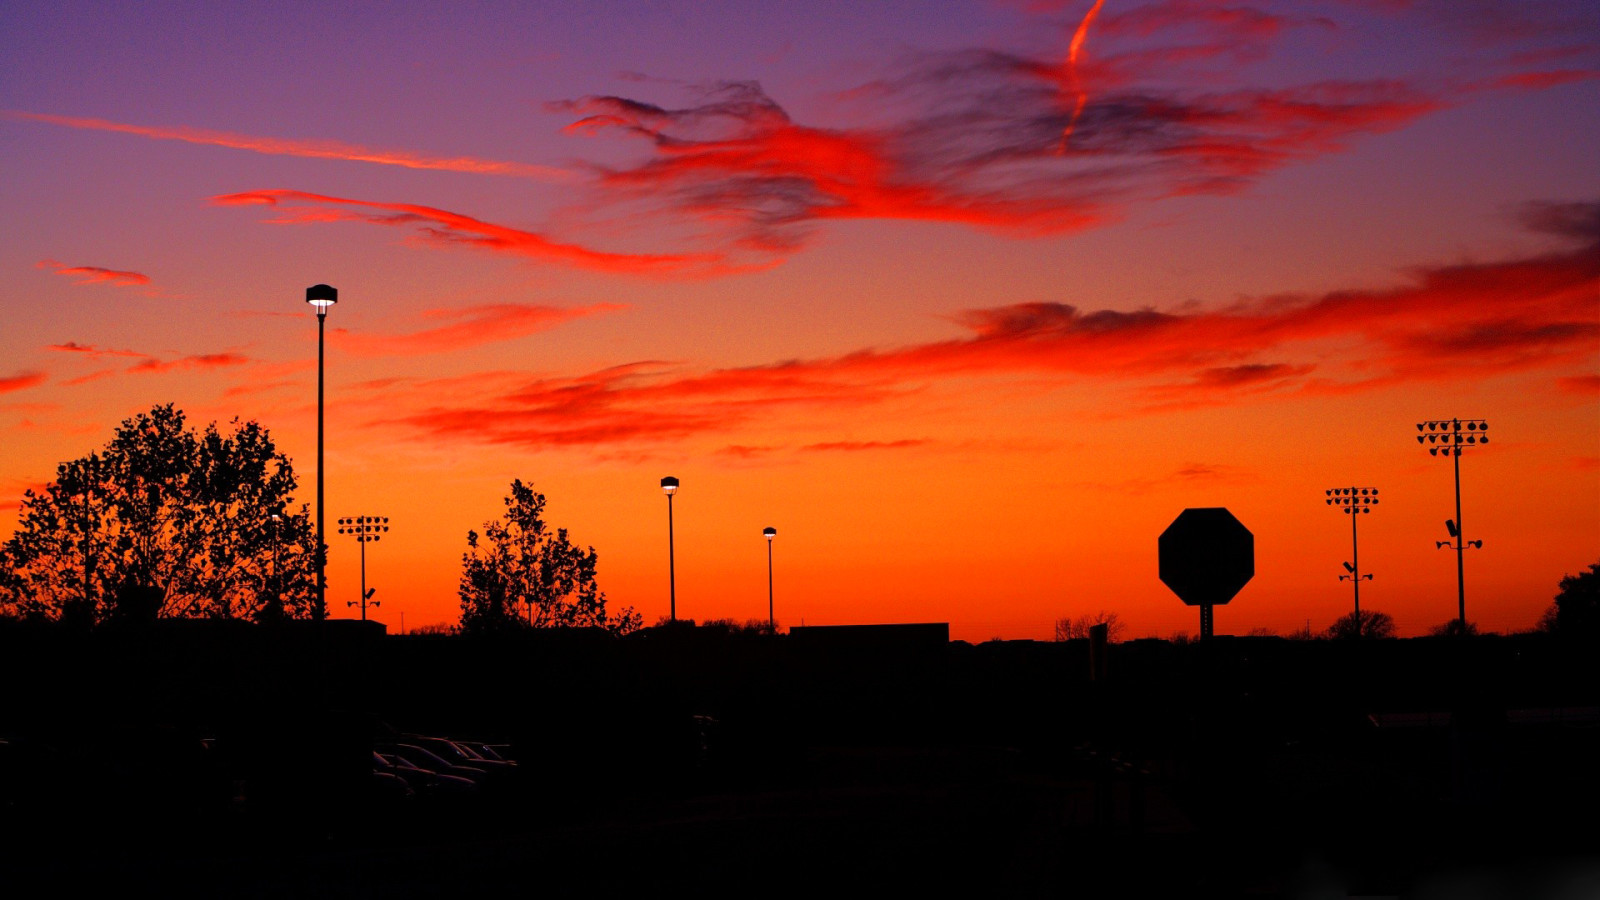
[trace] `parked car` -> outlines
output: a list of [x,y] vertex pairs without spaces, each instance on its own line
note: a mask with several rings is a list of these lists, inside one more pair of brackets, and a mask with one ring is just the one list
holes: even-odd
[[408,743],[398,743],[382,748],[384,754],[404,760],[412,766],[430,771],[440,775],[448,775],[469,780],[479,787],[483,786],[490,778],[489,774],[481,769],[456,765],[420,746]]
[[420,796],[460,796],[475,795],[479,789],[477,783],[467,778],[435,772],[411,763],[401,756],[373,751],[373,766],[375,774],[389,775],[402,781]]
[[451,739],[406,734],[401,737],[407,742],[426,749],[448,762],[454,765],[478,769],[495,776],[506,776],[515,767],[513,762],[485,758],[481,753],[474,753],[471,746]]

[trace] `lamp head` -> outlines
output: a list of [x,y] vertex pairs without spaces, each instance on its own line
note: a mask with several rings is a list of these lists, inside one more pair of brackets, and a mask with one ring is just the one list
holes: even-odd
[[669,496],[673,494],[678,490],[680,482],[678,478],[671,476],[661,478],[660,484],[663,491]]
[[763,536],[770,542],[775,536],[777,532],[775,528],[769,526],[763,529]]
[[337,290],[326,284],[317,284],[306,289],[306,302],[316,308],[318,317],[325,316],[328,308],[337,303]]

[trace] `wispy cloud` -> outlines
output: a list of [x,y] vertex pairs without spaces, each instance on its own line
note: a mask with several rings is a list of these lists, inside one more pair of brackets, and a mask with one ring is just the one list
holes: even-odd
[[248,357],[232,351],[181,356],[165,359],[150,353],[126,349],[115,349],[68,341],[60,344],[50,345],[47,349],[55,352],[69,354],[97,362],[109,358],[123,358],[139,360],[123,368],[103,368],[63,381],[63,385],[76,386],[100,380],[120,373],[133,374],[162,374],[174,371],[219,369],[243,365],[253,361]]
[[445,323],[408,333],[384,335],[352,332],[342,329],[335,330],[335,345],[361,355],[409,355],[445,352],[516,339],[547,330],[563,323],[586,317],[617,312],[628,308],[622,304],[603,303],[584,307],[559,307],[529,304],[504,303],[458,308],[431,310],[422,314],[425,321]]
[[46,382],[47,378],[46,373],[34,371],[26,371],[10,376],[0,376],[0,393],[9,393],[37,386]]
[[[1078,17],[1060,58],[1037,58],[993,47],[911,55],[887,64],[884,76],[844,93],[848,101],[863,101],[870,125],[824,125],[799,122],[755,81],[725,80],[696,88],[681,106],[616,95],[593,95],[549,104],[550,110],[574,117],[566,130],[573,135],[618,137],[640,148],[641,155],[626,163],[595,165],[596,201],[695,225],[729,251],[782,256],[801,248],[820,224],[836,219],[890,219],[949,222],[1023,235],[1071,232],[1120,218],[1131,204],[1190,194],[1238,192],[1284,166],[1344,150],[1363,137],[1391,131],[1489,90],[1542,88],[1595,74],[1590,70],[1541,70],[1521,45],[1506,45],[1489,65],[1479,60],[1428,82],[1402,76],[1314,81],[1266,90],[1243,82],[1242,67],[1195,67],[1281,53],[1284,34],[1297,29],[1315,36],[1339,31],[1331,18],[1285,14],[1257,6],[1173,0],[1118,10],[1097,2],[1072,5]],[[1104,40],[1093,57],[1084,50],[1092,26]]]
[[95,118],[71,117],[4,109],[0,116],[14,120],[39,122],[71,128],[114,132],[149,138],[223,147],[265,154],[360,162],[408,168],[518,177],[550,181],[569,181],[573,172],[558,167],[467,157],[438,157],[399,150],[381,150],[329,140],[299,140],[258,136],[188,127],[150,127],[116,122]]
[[108,356],[119,357],[146,358],[148,354],[130,350],[113,349],[83,344],[73,341],[49,346],[50,351],[81,354],[88,358],[97,360]]
[[[1084,311],[1065,303],[1037,302],[967,310],[951,320],[967,333],[945,340],[885,349],[867,348],[839,356],[688,373],[681,364],[640,362],[575,377],[542,377],[479,393],[470,405],[447,399],[394,421],[437,436],[537,447],[674,440],[696,434],[735,432],[781,406],[842,411],[904,398],[954,378],[1026,376],[1036,383],[1123,382],[1133,390],[1135,412],[1150,413],[1196,405],[1231,404],[1292,393],[1357,391],[1450,378],[1466,364],[1482,376],[1587,364],[1600,340],[1600,230],[1563,229],[1570,239],[1585,235],[1577,247],[1518,259],[1415,269],[1397,286],[1245,300],[1220,309]],[[834,442],[807,449],[878,449],[883,444]],[[1550,219],[1556,210],[1533,207],[1529,221]],[[1567,209],[1561,222],[1587,222],[1579,210]],[[1571,381],[1575,389],[1588,386],[1587,376]]]
[[[712,253],[680,254],[635,254],[606,252],[579,245],[558,241],[539,233],[495,224],[450,211],[414,204],[375,202],[286,190],[262,190],[212,197],[214,205],[260,205],[274,208],[280,213],[270,221],[279,224],[303,224],[352,221],[383,225],[412,227],[427,244],[448,247],[464,247],[516,255],[560,265],[629,275],[698,276],[724,274],[739,268],[728,264],[721,255]],[[383,210],[376,213],[362,210]]]
[[117,270],[95,266],[71,266],[55,260],[45,259],[36,264],[38,268],[49,268],[54,270],[56,274],[73,279],[75,284],[107,284],[115,286],[131,287],[148,285],[151,280],[147,275],[134,271]]
[[140,374],[162,374],[174,371],[205,370],[237,366],[251,362],[248,357],[232,352],[189,355],[167,360],[148,358],[126,369],[129,373]]

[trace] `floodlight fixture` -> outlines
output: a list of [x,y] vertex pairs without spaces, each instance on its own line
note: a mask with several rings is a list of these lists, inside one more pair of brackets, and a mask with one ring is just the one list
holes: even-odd
[[[1483,419],[1466,419],[1452,418],[1426,421],[1417,425],[1419,432],[1425,426],[1431,433],[1427,436],[1430,442],[1445,445],[1429,447],[1430,456],[1448,458],[1453,461],[1456,509],[1456,518],[1447,522],[1448,533],[1455,541],[1454,548],[1457,552],[1458,586],[1458,621],[1464,631],[1466,625],[1464,591],[1464,550],[1470,547],[1481,548],[1482,541],[1465,541],[1462,537],[1463,526],[1461,512],[1460,479],[1460,458],[1465,448],[1488,444],[1488,422]],[[1437,547],[1451,546],[1448,542],[1436,542]]]
[[[380,602],[369,600],[377,588],[368,589],[366,585],[365,572],[365,544],[381,540],[382,535],[390,531],[389,516],[362,515],[364,516],[340,517],[338,533],[352,536],[361,547],[361,588],[360,601],[362,621],[366,621],[366,607],[371,606],[381,606]],[[348,601],[346,607],[358,605],[356,601]]]
[[1348,574],[1339,576],[1340,581],[1350,580],[1353,586],[1355,618],[1358,639],[1360,636],[1360,625],[1359,585],[1362,580],[1370,580],[1370,575],[1362,575],[1359,571],[1359,557],[1357,523],[1361,514],[1370,514],[1374,505],[1379,502],[1378,489],[1374,487],[1351,486],[1325,489],[1326,502],[1350,516],[1352,528],[1352,561],[1342,563]]

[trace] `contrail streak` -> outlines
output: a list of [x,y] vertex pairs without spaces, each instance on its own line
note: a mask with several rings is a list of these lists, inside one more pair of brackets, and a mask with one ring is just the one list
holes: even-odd
[[158,140],[172,140],[246,150],[265,154],[354,161],[410,168],[520,177],[551,181],[571,180],[575,174],[562,168],[465,157],[430,157],[403,151],[378,150],[334,141],[306,141],[265,137],[184,127],[174,128],[147,127],[94,118],[70,117],[11,110],[0,110],[0,116],[16,120],[36,121],[73,128],[108,131],[135,135]]
[[1068,74],[1075,97],[1075,103],[1072,116],[1062,135],[1058,153],[1065,153],[1067,144],[1086,105],[1087,93],[1083,90],[1078,72],[1078,63],[1082,48],[1086,40],[1090,27],[1106,0],[1097,0],[1079,24],[1070,43],[1067,64]]

